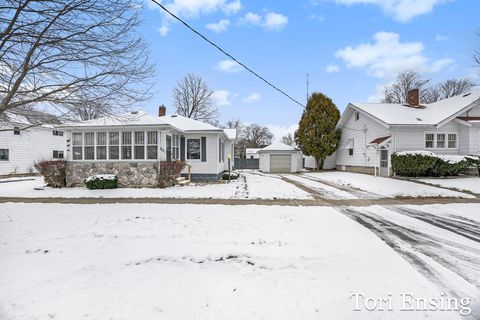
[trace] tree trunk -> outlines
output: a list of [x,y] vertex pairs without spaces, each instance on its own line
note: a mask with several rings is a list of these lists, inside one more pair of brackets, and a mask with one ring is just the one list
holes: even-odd
[[322,158],[316,158],[317,168],[317,170],[319,170],[323,169],[324,160],[326,159]]

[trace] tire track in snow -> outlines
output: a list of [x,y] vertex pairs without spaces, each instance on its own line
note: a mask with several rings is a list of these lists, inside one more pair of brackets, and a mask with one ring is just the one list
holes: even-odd
[[351,186],[332,182],[327,180],[314,177],[305,175],[301,175],[303,178],[322,183],[326,185],[334,188],[351,194],[359,198],[360,199],[376,199],[385,198],[384,196],[374,193],[359,189],[355,188]]

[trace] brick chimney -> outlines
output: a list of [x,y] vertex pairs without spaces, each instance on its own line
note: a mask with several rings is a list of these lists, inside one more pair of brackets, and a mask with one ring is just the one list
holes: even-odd
[[412,89],[408,91],[407,96],[407,103],[409,106],[416,107],[420,107],[420,100],[419,93],[419,89]]
[[166,107],[164,105],[160,105],[158,111],[158,116],[161,117],[166,115]]

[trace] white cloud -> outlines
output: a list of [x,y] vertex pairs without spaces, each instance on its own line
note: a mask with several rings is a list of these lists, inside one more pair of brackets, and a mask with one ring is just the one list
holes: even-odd
[[[241,9],[242,5],[240,0],[236,0],[228,2],[227,0],[170,0],[166,1],[162,1],[163,6],[164,5],[171,11],[177,15],[184,17],[193,17],[198,16],[202,14],[208,14],[220,11],[222,11],[227,14],[232,14],[237,12]],[[161,10],[159,6],[156,5],[149,0],[145,0],[147,3],[147,7],[151,9]]]
[[264,17],[255,13],[249,12],[239,19],[239,22],[246,25],[262,26],[265,30],[274,31],[279,31],[285,27],[288,23],[288,17],[279,13],[271,12],[266,13]]
[[237,73],[242,71],[243,69],[239,64],[232,60],[227,60],[229,59],[225,60],[218,61],[215,67],[215,69],[216,69],[222,72],[229,73]]
[[330,64],[326,66],[325,71],[325,72],[330,73],[335,73],[340,71],[340,69],[338,65],[334,64]]
[[288,23],[288,17],[281,14],[276,13],[272,12],[270,12],[265,15],[263,26],[266,29],[271,30],[278,31],[284,28]]
[[[379,6],[385,13],[391,16],[396,20],[402,22],[406,22],[417,16],[427,14],[431,12],[435,6],[441,3],[449,1],[450,0],[329,0],[341,4],[350,6],[355,4],[374,5]],[[321,1],[317,0],[315,2],[319,3]]]
[[434,73],[439,71],[453,62],[453,59],[446,59],[432,60],[424,55],[424,45],[420,42],[400,42],[400,38],[397,33],[379,32],[374,35],[374,43],[360,44],[356,46],[349,46],[339,50],[335,53],[335,57],[342,59],[346,64],[347,67],[364,69],[370,75],[380,78],[389,78],[398,74],[398,72],[408,69],[414,69],[423,73]]
[[159,32],[161,36],[166,36],[168,33],[170,29],[167,24],[163,24],[159,29],[158,27],[158,32]]
[[450,39],[447,36],[441,35],[440,34],[435,36],[435,40],[438,42],[442,42],[447,41]]
[[226,4],[225,5],[223,9],[223,11],[227,14],[234,14],[238,12],[242,7],[241,1],[237,0]]
[[298,124],[293,124],[289,126],[270,125],[266,125],[270,131],[274,136],[273,140],[276,141],[281,141],[282,137],[288,134],[289,133],[291,133],[293,137],[295,131],[298,129]]
[[247,97],[241,100],[246,103],[250,103],[255,102],[261,99],[261,97],[260,93],[256,92],[254,92]]
[[217,33],[219,33],[227,31],[230,24],[230,21],[227,19],[223,19],[216,23],[211,23],[206,25],[206,28],[211,30]]
[[225,90],[217,90],[212,94],[212,98],[217,106],[222,107],[231,105],[231,101],[230,100],[232,96],[232,95],[229,91]]

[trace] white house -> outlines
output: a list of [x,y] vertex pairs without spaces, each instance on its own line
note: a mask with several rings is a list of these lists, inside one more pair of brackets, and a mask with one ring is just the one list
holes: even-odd
[[413,90],[409,92],[408,104],[362,103],[350,103],[340,118],[338,125],[342,130],[340,146],[335,155],[336,159],[336,166],[338,170],[361,172],[385,176],[392,175],[390,155],[398,151],[405,151],[426,150],[439,154],[454,154],[465,155],[480,152],[480,88],[467,93],[429,104],[420,104],[418,90]]
[[247,148],[245,149],[246,159],[259,159],[259,156],[258,151],[262,149],[263,148]]
[[292,173],[301,171],[302,169],[303,156],[300,150],[292,146],[287,145],[279,142],[276,142],[258,151],[259,157],[259,168],[262,172],[271,173]]
[[13,109],[0,114],[0,175],[35,173],[33,166],[35,162],[40,160],[63,159],[65,155],[66,147],[66,138],[61,130],[54,129],[53,123],[59,123],[54,116],[39,111],[20,109]]
[[154,186],[159,161],[182,160],[187,165],[182,172],[183,177],[187,175],[190,170],[192,180],[217,180],[228,167],[228,157],[233,155],[236,129],[221,129],[205,123],[178,115],[165,115],[166,109],[162,105],[159,109],[159,116],[153,116],[143,112],[133,112],[113,117],[107,117],[63,125],[62,128],[67,131],[70,142],[67,152],[67,156],[70,163],[67,170],[67,185],[80,185],[88,175],[96,173],[113,173],[118,175],[120,185],[137,186]]

